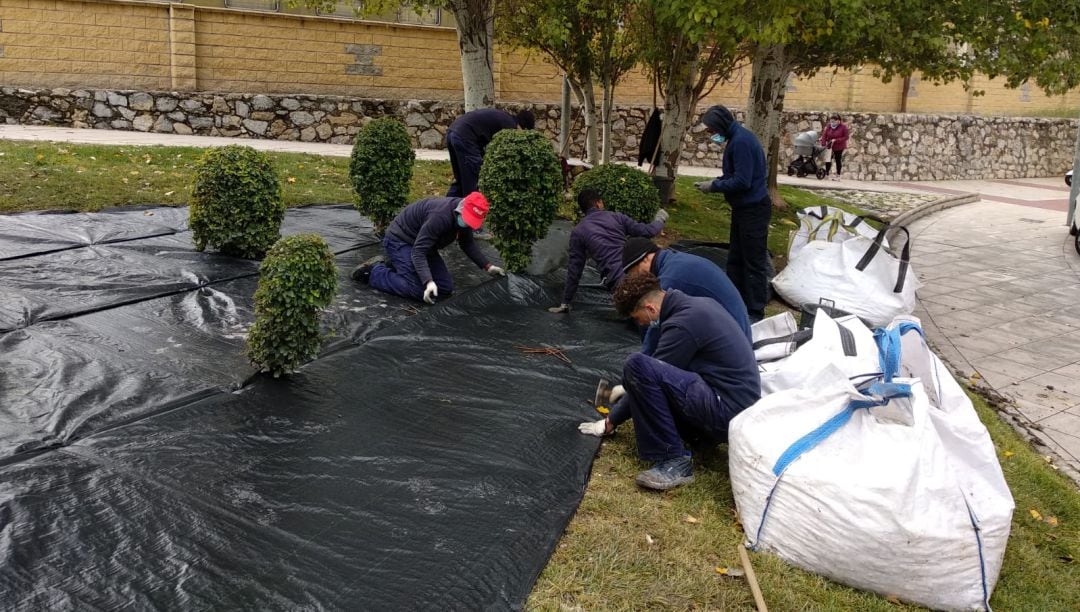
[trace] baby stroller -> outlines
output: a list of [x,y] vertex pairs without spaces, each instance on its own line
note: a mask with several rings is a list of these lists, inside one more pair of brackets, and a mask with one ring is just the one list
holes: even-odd
[[815,175],[819,180],[826,178],[827,172],[823,165],[831,159],[831,150],[818,144],[818,133],[814,131],[806,131],[796,135],[793,142],[794,146],[794,152],[797,157],[788,164],[787,175],[802,177],[809,175]]

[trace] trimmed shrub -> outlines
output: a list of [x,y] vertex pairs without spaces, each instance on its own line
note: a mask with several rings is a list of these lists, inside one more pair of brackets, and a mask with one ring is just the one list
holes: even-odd
[[645,173],[638,169],[620,164],[604,164],[595,167],[579,175],[573,183],[572,190],[575,199],[582,190],[589,188],[596,190],[603,199],[606,210],[620,212],[640,222],[651,222],[654,216],[661,206],[658,190],[650,177]]
[[337,289],[337,272],[333,254],[322,237],[316,234],[300,234],[281,239],[270,249],[260,267],[260,277],[255,297],[255,322],[248,334],[247,354],[252,363],[276,377],[290,372],[317,355],[321,343],[320,324],[320,311],[331,303]]
[[496,134],[488,146],[479,176],[479,190],[489,199],[490,209],[484,224],[490,225],[495,245],[510,271],[521,272],[529,265],[532,244],[545,236],[562,199],[563,183],[561,166],[551,144],[539,132],[532,130],[502,130]]
[[415,157],[408,132],[403,124],[396,119],[386,117],[372,120],[357,133],[350,162],[349,173],[357,199],[355,206],[360,212],[371,219],[380,235],[407,202]]
[[208,245],[227,255],[249,258],[260,258],[278,238],[285,211],[279,179],[270,159],[266,154],[246,146],[230,145],[209,149],[196,164],[195,181],[191,202],[189,223],[196,249],[202,251]]

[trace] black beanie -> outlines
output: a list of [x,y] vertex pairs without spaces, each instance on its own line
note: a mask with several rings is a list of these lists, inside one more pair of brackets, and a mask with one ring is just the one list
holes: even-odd
[[705,111],[702,117],[702,122],[710,129],[715,132],[726,136],[730,134],[732,124],[736,122],[732,112],[722,105],[714,105]]
[[657,252],[661,249],[649,239],[641,237],[631,237],[625,242],[622,257],[623,271],[625,274],[630,267],[637,264],[648,254]]

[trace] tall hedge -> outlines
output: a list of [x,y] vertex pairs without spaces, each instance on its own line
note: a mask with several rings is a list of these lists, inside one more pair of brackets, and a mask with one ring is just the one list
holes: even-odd
[[502,130],[496,134],[486,149],[485,157],[479,176],[479,189],[488,199],[491,207],[484,225],[491,228],[494,243],[510,271],[521,272],[529,265],[532,244],[545,236],[558,208],[563,190],[563,183],[561,166],[551,144],[539,132],[532,130]]
[[582,190],[589,188],[596,190],[604,201],[605,209],[625,214],[640,222],[650,222],[661,206],[659,193],[651,178],[645,173],[638,169],[620,164],[604,164],[595,167],[579,175],[571,186],[575,199]]
[[260,258],[278,238],[285,211],[279,178],[270,159],[266,154],[247,146],[230,145],[210,149],[203,154],[196,166],[194,187],[191,201],[189,224],[196,249],[201,251],[210,246],[227,255],[249,258]]
[[270,249],[260,267],[260,279],[255,295],[255,322],[249,332],[247,354],[252,363],[276,377],[291,372],[307,361],[316,357],[321,343],[320,322],[320,311],[330,304],[337,290],[337,273],[333,254],[324,239],[316,234],[300,234],[281,239]]
[[353,187],[357,195],[355,206],[361,213],[371,218],[380,235],[393,219],[398,211],[407,203],[415,156],[409,135],[404,125],[396,119],[385,117],[371,121],[358,132],[355,140],[350,163],[349,172]]

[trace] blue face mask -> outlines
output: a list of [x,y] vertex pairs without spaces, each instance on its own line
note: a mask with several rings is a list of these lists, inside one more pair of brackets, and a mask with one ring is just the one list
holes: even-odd
[[659,327],[660,326],[660,322],[657,318],[657,320],[653,320],[649,322],[649,327],[654,329]]
[[712,142],[718,145],[723,145],[726,141],[726,136],[719,134],[714,134],[709,138]]
[[468,225],[467,224],[461,215],[459,214],[460,215],[456,215],[456,221],[458,226],[463,229],[468,229]]

